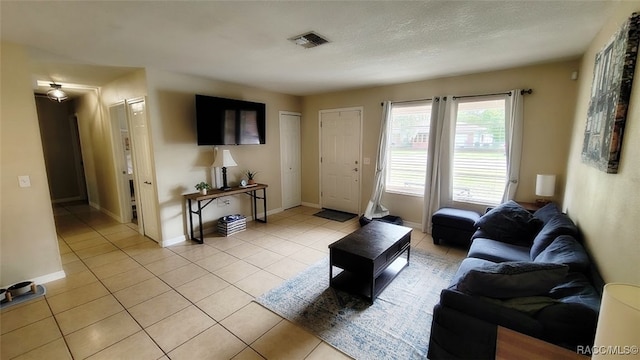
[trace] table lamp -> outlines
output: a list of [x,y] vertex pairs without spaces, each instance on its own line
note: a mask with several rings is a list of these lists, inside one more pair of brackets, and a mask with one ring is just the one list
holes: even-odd
[[[556,175],[542,174],[537,174],[536,181],[536,188],[535,193],[537,196],[548,197],[552,197],[555,192],[555,187]],[[536,199],[536,204],[543,206],[551,202],[549,199],[541,198],[543,199]]]
[[593,360],[600,359],[638,359],[638,346],[640,346],[640,286],[636,285],[617,283],[605,284],[598,320],[594,344],[591,352]]
[[237,164],[232,157],[230,151],[225,149],[224,151],[223,149],[221,154],[219,151],[215,159],[215,160],[211,166],[214,167],[221,167],[222,169],[223,182],[223,186],[219,189],[224,191],[232,189],[227,185],[227,167],[237,166]]

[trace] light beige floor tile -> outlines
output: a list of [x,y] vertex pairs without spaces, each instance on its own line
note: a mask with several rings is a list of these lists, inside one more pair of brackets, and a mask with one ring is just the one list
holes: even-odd
[[260,270],[249,277],[243,279],[235,283],[234,285],[244,291],[255,297],[259,296],[265,292],[281,284],[285,280],[264,270]]
[[68,244],[70,244],[90,239],[94,238],[98,238],[102,236],[97,232],[89,228],[85,228],[87,229],[79,233],[67,236],[63,236],[63,240]]
[[61,254],[61,263],[64,265],[69,263],[72,262],[80,260],[80,258],[74,253],[64,253],[66,254]]
[[245,343],[250,344],[263,335],[281,321],[281,317],[256,303],[251,302],[219,323],[227,329],[244,341]]
[[254,297],[240,290],[234,286],[230,286],[219,291],[197,302],[196,305],[217,321],[220,321],[250,303]]
[[103,279],[138,268],[143,267],[138,263],[130,258],[126,258],[113,262],[92,268],[92,270],[99,279]]
[[133,229],[132,229],[127,226],[126,228],[121,231],[104,235],[104,237],[110,241],[114,244],[120,240],[126,239],[134,237],[139,237],[143,239],[149,239],[147,238],[146,238],[137,231]]
[[124,309],[112,295],[107,295],[87,303],[57,314],[55,317],[63,334],[66,335],[85,327],[104,319],[121,311]]
[[188,299],[194,303],[199,301],[210,295],[215,293],[231,285],[222,279],[212,274],[208,274],[178,287],[175,289]]
[[131,230],[130,228],[123,224],[110,224],[110,225],[102,227],[103,226],[97,227],[98,231],[100,234],[105,236],[111,234],[122,232],[125,232]]
[[[83,261],[79,260],[76,261],[73,261],[63,265],[63,270],[64,270],[67,277],[73,274],[75,274],[89,269],[88,268]],[[47,292],[49,292],[49,284],[51,283],[47,283]]]
[[[206,258],[213,255],[220,253],[221,251],[213,247],[203,244],[198,244],[194,246],[186,247],[187,249],[179,253],[179,255],[193,262],[197,262],[198,261]],[[182,248],[179,249],[182,250]]]
[[52,316],[4,334],[0,336],[0,353],[2,359],[9,359],[28,352],[57,339],[62,336]]
[[284,258],[284,256],[271,251],[266,249],[254,255],[245,258],[244,261],[252,264],[262,269]]
[[240,260],[235,257],[223,252],[218,252],[220,253],[215,254],[203,259],[195,262],[200,266],[206,269],[211,272],[219,269],[229,265]]
[[89,270],[87,269],[82,271],[70,274],[63,278],[50,282],[46,284],[47,292],[47,297],[51,297],[58,294],[76,289],[98,281],[98,278]]
[[239,238],[234,236],[228,237],[217,237],[206,240],[206,244],[215,248],[222,251],[225,251],[229,249],[240,245],[245,243],[245,241]]
[[0,321],[1,333],[4,334],[8,332],[13,331],[21,327],[25,326],[52,316],[51,310],[45,300],[42,297],[41,300],[35,301],[15,309],[9,308],[0,315]]
[[264,358],[252,349],[249,347],[247,347],[237,355],[232,358],[232,360],[263,360]]
[[213,272],[216,275],[228,282],[232,284],[242,279],[247,277],[260,270],[259,268],[249,263],[242,260],[239,260],[225,267],[219,269]]
[[149,249],[132,256],[136,261],[143,265],[146,265],[151,263],[171,256],[175,256],[175,253],[167,249],[157,247],[159,248]]
[[120,250],[110,252],[83,260],[83,261],[89,268],[93,268],[109,264],[121,260],[130,258],[126,253]]
[[21,355],[13,359],[16,360],[39,360],[46,359],[67,360],[71,360],[72,358],[70,353],[63,338],[62,337],[55,340],[37,348]]
[[343,353],[324,342],[321,342],[304,360],[324,360],[328,359],[337,360],[348,360],[353,358]]
[[186,265],[190,263],[189,261],[180,256],[176,255],[172,255],[146,265],[145,266],[148,270],[157,275],[162,274]]
[[145,268],[141,266],[135,268],[108,278],[102,279],[102,281],[107,288],[113,293],[155,277],[154,275]]
[[263,269],[281,278],[286,279],[290,278],[296,275],[300,272],[308,267],[308,265],[295,260],[291,259],[287,257]]
[[143,328],[146,328],[162,320],[191,305],[191,303],[181,295],[174,290],[170,290],[135,306],[129,309],[129,313],[134,317]]
[[68,345],[74,358],[83,359],[104,349],[120,341],[141,330],[139,326],[126,311],[123,311],[66,336]]
[[59,240],[58,242],[58,246],[60,253],[61,254],[65,254],[69,253],[73,251],[63,240]]
[[119,249],[110,243],[105,243],[107,244],[103,244],[75,251],[76,255],[82,259],[86,259],[92,257],[104,254],[113,251],[117,250]]
[[156,360],[163,356],[163,352],[144,331],[140,331],[116,343],[89,357],[88,359],[93,360],[133,359],[138,360]]
[[[133,246],[149,242],[155,243],[154,241],[138,233],[134,230],[135,235],[133,235],[119,239],[109,239],[112,243],[118,247],[118,248],[123,249]],[[114,235],[107,235],[107,239],[108,238]],[[120,232],[116,234],[121,234]]]
[[114,295],[126,308],[130,308],[145,301],[170,290],[171,288],[159,279],[154,277],[124,289],[117,291]]
[[209,274],[209,272],[201,267],[193,263],[189,263],[188,265],[181,267],[171,271],[165,273],[158,276],[160,278],[164,281],[171,286],[175,288],[186,283],[194,280],[205,275]]
[[262,251],[263,249],[257,246],[250,243],[244,243],[237,246],[231,248],[225,251],[227,253],[241,259],[254,255]]
[[190,306],[177,313],[147,328],[146,331],[153,339],[165,352],[169,352],[210,327],[215,325],[215,321],[194,306]]
[[305,247],[305,248],[289,256],[290,259],[298,261],[308,265],[314,264],[322,259],[326,257],[326,253],[321,251],[310,248]]
[[250,346],[267,359],[303,359],[310,354],[313,349],[320,343],[320,339],[301,328],[285,320],[283,320],[253,343]]
[[75,251],[109,243],[105,238],[101,237],[95,237],[97,238],[93,238],[76,242],[69,244],[70,248]]
[[205,360],[225,360],[233,357],[244,349],[247,346],[235,336],[219,325],[215,325],[184,343],[168,354],[171,359],[176,360],[184,359],[187,360],[196,360],[200,359]]
[[110,292],[99,282],[95,282],[69,291],[50,297],[47,296],[48,303],[54,314],[60,313],[61,312],[86,303],[104,296]]

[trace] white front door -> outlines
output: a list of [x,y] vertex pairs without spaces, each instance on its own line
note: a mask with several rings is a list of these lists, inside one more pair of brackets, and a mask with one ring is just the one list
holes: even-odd
[[137,99],[139,100],[127,101],[132,135],[134,157],[133,155],[135,169],[134,174],[137,181],[136,194],[140,212],[138,216],[140,220],[139,223],[145,235],[157,241],[161,241],[160,236],[155,185],[153,173],[153,160],[151,152],[149,136],[147,125],[146,107],[144,99]]
[[301,189],[300,134],[300,124],[301,118],[300,114],[280,112],[280,133],[281,155],[282,197],[282,208],[287,209],[301,205]]
[[359,214],[360,210],[360,162],[362,109],[346,109],[342,110],[320,111],[321,155],[321,204],[324,208]]

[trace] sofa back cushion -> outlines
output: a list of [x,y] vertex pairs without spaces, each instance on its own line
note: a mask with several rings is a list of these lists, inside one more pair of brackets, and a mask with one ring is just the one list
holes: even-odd
[[562,213],[555,203],[549,203],[547,204],[541,208],[535,211],[534,216],[539,219],[544,223],[546,224],[550,219],[554,217],[554,216]]
[[514,201],[509,201],[494,208],[485,214],[477,221],[475,225],[488,234],[488,238],[503,242],[519,245],[530,246],[533,238],[540,229],[542,225],[541,220],[537,219],[528,211]]
[[495,264],[489,264],[470,269],[460,277],[455,287],[458,291],[473,295],[485,296],[500,299],[518,297],[543,295],[556,286],[566,277],[568,266],[561,264],[553,264],[515,261]]
[[564,264],[569,266],[569,272],[580,272],[585,273],[589,268],[590,260],[584,248],[571,235],[560,235],[538,255],[534,258],[534,262]]
[[579,236],[577,228],[571,219],[566,215],[561,213],[554,216],[546,222],[541,231],[534,237],[530,253],[531,259],[534,259],[556,239],[559,235],[569,235],[575,237]]

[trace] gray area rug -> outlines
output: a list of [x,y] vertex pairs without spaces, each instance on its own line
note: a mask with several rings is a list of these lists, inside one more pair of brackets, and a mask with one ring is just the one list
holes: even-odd
[[259,297],[255,301],[285,318],[307,329],[331,345],[355,359],[426,359],[434,304],[438,303],[441,290],[449,285],[461,261],[443,256],[412,249],[410,263],[379,296],[372,305],[362,298],[329,288],[329,261],[328,257],[313,265],[297,276]]
[[313,215],[319,217],[341,222],[344,222],[353,218],[357,216],[355,214],[328,209],[323,209],[323,210],[316,213]]

